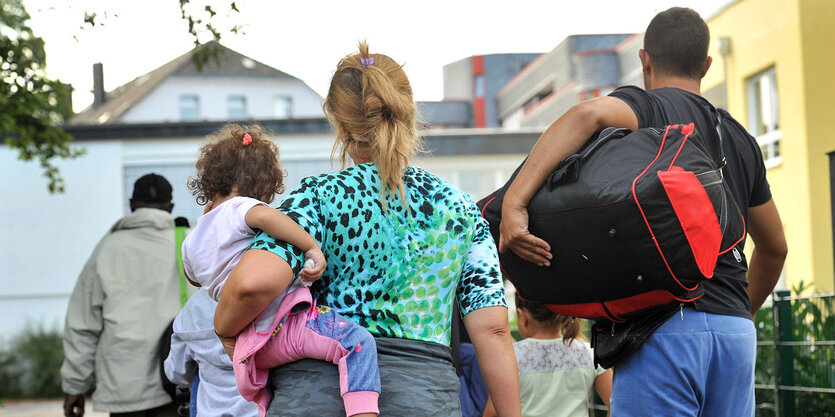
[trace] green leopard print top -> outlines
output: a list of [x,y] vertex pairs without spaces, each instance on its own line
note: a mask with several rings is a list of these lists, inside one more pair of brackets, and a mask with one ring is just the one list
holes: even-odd
[[[457,297],[462,315],[480,308],[506,305],[497,252],[487,224],[470,197],[434,175],[415,167],[408,167],[403,178],[411,213],[407,212],[397,194],[389,194],[387,200],[388,213],[384,213],[380,199],[380,181],[375,164],[360,164],[335,173],[306,178],[278,207],[315,238],[327,258],[328,268],[322,277],[311,289],[320,292],[319,300],[366,328],[375,336],[412,339],[446,344],[450,342],[453,297]],[[268,250],[285,259],[297,273],[304,261],[301,251],[262,232],[255,237],[249,248]]]

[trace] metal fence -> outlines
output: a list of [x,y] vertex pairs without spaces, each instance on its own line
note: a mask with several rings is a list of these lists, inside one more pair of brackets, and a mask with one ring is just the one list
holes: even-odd
[[[789,291],[777,291],[772,295],[773,305],[759,310],[755,322],[758,332],[755,384],[758,417],[791,417],[800,416],[835,417],[835,294],[824,294],[808,296],[791,296]],[[802,288],[795,293],[803,293]]]

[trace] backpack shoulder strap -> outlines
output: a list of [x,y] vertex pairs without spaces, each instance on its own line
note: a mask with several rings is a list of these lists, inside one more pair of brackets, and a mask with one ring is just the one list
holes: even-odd
[[719,161],[720,167],[719,165],[720,172],[727,162],[726,159],[723,145],[722,122],[722,118],[721,113],[718,108],[711,104],[710,107],[716,119],[715,129],[718,135],[719,143],[719,148],[721,160]]

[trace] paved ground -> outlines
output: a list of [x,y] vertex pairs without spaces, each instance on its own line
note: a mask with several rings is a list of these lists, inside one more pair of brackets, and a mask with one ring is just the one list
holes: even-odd
[[[63,399],[45,400],[12,400],[4,399],[0,408],[0,417],[63,417]],[[110,413],[93,412],[91,399],[87,398],[84,417],[108,417]]]

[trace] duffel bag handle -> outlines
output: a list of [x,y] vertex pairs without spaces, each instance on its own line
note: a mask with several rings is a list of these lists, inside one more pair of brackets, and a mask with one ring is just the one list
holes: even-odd
[[594,141],[588,145],[579,153],[571,155],[560,163],[555,171],[549,176],[547,181],[550,192],[558,185],[576,181],[578,178],[579,165],[584,161],[596,150],[601,146],[610,140],[622,138],[631,132],[629,129],[609,127],[601,131],[601,132]]
[[557,185],[576,181],[578,176],[578,171],[581,160],[581,154],[573,154],[560,163],[555,171],[548,177],[548,188],[551,192]]

